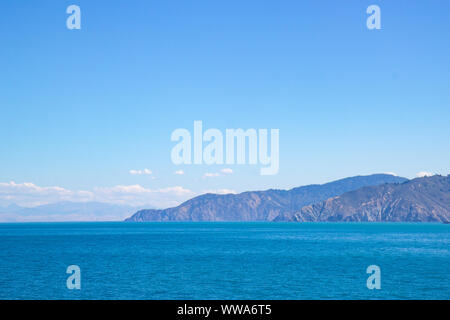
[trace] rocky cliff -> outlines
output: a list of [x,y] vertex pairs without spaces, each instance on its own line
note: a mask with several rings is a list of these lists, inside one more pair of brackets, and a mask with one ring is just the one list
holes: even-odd
[[399,184],[388,184],[365,187],[336,196],[321,202],[303,207],[295,213],[285,213],[277,217],[275,221],[358,221],[399,222],[450,222],[450,176],[441,176],[437,175],[432,177],[419,178]]

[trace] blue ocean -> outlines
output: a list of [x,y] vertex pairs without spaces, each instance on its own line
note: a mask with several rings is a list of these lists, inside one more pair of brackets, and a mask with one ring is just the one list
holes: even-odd
[[[450,225],[436,224],[329,223],[116,223],[62,223],[0,224],[0,299],[450,299]],[[66,268],[71,265],[79,265],[81,289],[68,290]],[[369,290],[366,283],[369,275],[366,270],[369,265],[379,266],[381,289]]]

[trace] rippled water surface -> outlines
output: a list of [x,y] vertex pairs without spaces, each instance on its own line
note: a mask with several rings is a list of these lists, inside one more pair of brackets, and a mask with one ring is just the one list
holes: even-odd
[[[450,299],[450,225],[436,224],[349,224],[319,223],[315,224],[279,223],[121,223],[104,223],[0,224],[0,299]],[[81,269],[81,290],[69,290],[66,286],[66,267],[77,264]],[[366,269],[370,264],[381,267],[381,290],[368,290]]]

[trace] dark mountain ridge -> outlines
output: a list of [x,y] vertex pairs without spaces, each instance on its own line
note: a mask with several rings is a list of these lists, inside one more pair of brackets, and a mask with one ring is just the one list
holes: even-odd
[[299,222],[314,221],[341,221],[394,222],[441,222],[448,223],[450,219],[450,175],[446,176],[435,175],[431,177],[418,178],[399,184],[388,184],[364,187],[357,190],[348,192],[321,202],[302,207],[296,214],[288,213],[278,216],[275,221],[295,221]]
[[162,210],[140,210],[125,221],[276,221],[280,221],[280,217],[286,217],[286,221],[292,221],[294,216],[302,207],[364,187],[390,183],[394,184],[406,182],[408,179],[386,174],[373,174],[375,175],[351,177],[320,185],[311,185],[285,190],[250,191],[237,194],[229,194],[225,195],[209,194],[202,195],[189,200],[176,207]]

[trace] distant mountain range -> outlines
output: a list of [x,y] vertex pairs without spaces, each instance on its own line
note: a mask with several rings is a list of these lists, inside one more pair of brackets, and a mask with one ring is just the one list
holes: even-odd
[[123,220],[139,208],[123,205],[118,205],[96,202],[58,202],[56,203],[43,205],[30,208],[23,207],[13,204],[6,207],[0,207],[0,222],[35,222],[78,221],[112,221]]
[[386,174],[374,174],[376,175],[352,177],[320,185],[310,185],[287,190],[271,190],[222,195],[212,194],[207,194],[196,197],[183,203],[177,207],[160,210],[151,209],[139,211],[125,221],[280,221],[394,221],[417,222],[450,222],[450,176],[445,177],[441,176],[418,178],[413,180]]

